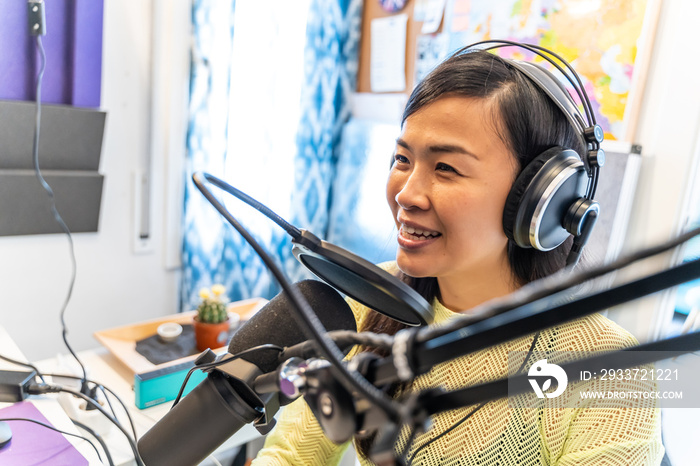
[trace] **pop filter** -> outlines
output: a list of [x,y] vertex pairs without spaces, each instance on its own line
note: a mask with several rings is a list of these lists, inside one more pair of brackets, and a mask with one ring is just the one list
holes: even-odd
[[320,279],[339,291],[364,305],[393,319],[410,326],[428,325],[433,322],[433,312],[429,303],[419,294],[404,282],[374,264],[340,247],[322,240],[306,230],[301,230],[292,225],[267,207],[256,200],[225,182],[209,174],[202,172],[195,172],[192,177],[200,192],[208,191],[204,184],[205,180],[236,197],[262,213],[279,225],[292,237],[293,253],[299,262]]
[[293,254],[306,268],[328,284],[359,302],[395,320],[411,326],[425,325],[433,322],[433,312],[426,300],[413,289],[393,275],[360,257],[344,249],[320,239],[306,230],[301,230],[299,237],[293,239]]

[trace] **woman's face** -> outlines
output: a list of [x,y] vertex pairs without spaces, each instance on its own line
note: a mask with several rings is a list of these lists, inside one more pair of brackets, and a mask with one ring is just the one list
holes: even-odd
[[439,279],[487,279],[494,274],[511,277],[506,254],[507,240],[502,225],[502,216],[506,198],[515,178],[516,161],[498,135],[494,126],[492,109],[487,101],[460,96],[445,96],[418,111],[406,119],[396,146],[394,158],[387,185],[387,198],[398,229],[398,241],[397,264],[403,272],[415,277],[435,277]]

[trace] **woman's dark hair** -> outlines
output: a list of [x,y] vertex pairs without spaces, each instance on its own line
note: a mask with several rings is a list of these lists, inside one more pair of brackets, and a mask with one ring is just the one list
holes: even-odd
[[[486,51],[473,51],[451,56],[440,64],[415,87],[407,103],[402,118],[402,126],[408,117],[444,96],[462,96],[490,101],[491,116],[495,130],[515,158],[519,174],[527,164],[547,149],[556,146],[572,149],[580,155],[585,154],[579,133],[571,125],[559,107],[534,83],[504,59]],[[507,254],[515,284],[522,285],[555,273],[564,267],[572,242],[572,237],[553,250],[545,252],[530,248],[520,248],[513,240],[509,240]],[[399,272],[399,277],[431,303],[439,291],[436,277],[415,278]],[[365,321],[362,330],[393,334],[406,326],[377,313],[372,313]],[[356,439],[357,452],[366,458],[374,436]],[[393,394],[406,387],[397,385],[392,390]]]

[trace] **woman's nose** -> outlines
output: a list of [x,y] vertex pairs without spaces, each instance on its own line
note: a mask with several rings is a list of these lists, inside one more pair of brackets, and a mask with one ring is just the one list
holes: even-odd
[[423,210],[427,210],[430,206],[429,187],[429,183],[421,173],[414,170],[397,193],[395,199],[398,205],[405,210],[415,208]]

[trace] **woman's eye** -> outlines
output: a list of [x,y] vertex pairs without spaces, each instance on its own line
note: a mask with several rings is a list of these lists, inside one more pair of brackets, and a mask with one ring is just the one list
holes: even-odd
[[436,170],[441,171],[448,172],[452,172],[457,173],[455,169],[449,165],[448,165],[444,163],[438,163],[436,166]]
[[403,163],[408,163],[408,161],[407,157],[404,156],[399,154],[395,154],[397,155],[394,155],[394,162]]

